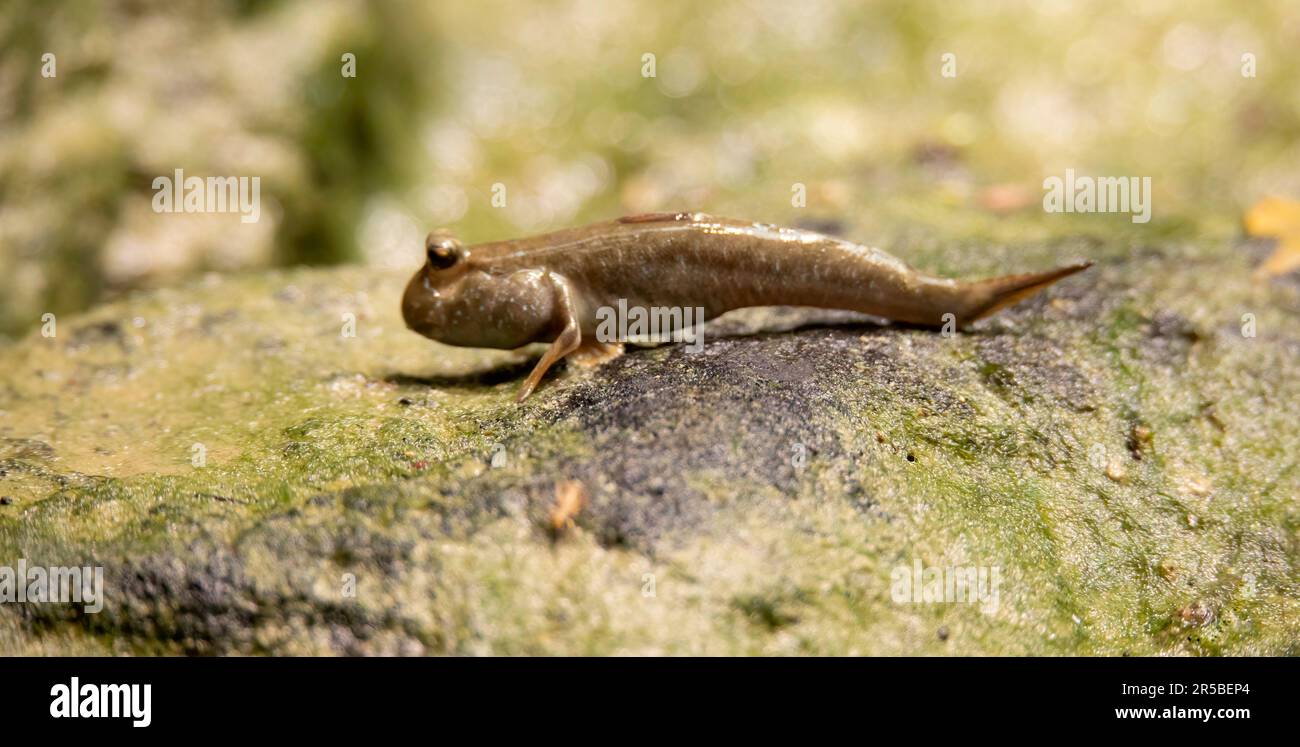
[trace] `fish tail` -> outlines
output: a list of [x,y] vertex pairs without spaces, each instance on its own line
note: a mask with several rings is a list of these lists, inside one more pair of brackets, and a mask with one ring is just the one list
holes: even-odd
[[1029,298],[1059,280],[1092,267],[1093,262],[1087,261],[1043,272],[1012,275],[993,278],[966,284],[963,290],[970,300],[961,314],[961,323],[969,323],[989,315],[1001,309]]

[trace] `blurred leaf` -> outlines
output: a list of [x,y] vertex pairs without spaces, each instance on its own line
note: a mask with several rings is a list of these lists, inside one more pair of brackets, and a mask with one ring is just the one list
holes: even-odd
[[1247,211],[1244,217],[1244,224],[1247,235],[1254,237],[1277,237],[1278,244],[1274,252],[1256,270],[1256,278],[1272,278],[1288,273],[1300,267],[1300,202],[1276,197],[1269,197],[1258,202]]

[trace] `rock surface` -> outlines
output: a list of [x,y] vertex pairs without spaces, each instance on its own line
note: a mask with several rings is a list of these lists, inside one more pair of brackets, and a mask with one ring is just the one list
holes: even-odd
[[[1171,243],[1146,247],[1080,239],[959,254],[945,269],[966,276],[1035,268],[1086,255],[1100,264],[1034,300],[955,336],[886,326],[803,310],[756,310],[715,321],[699,354],[673,346],[637,350],[596,371],[561,366],[524,405],[512,400],[531,353],[460,350],[427,342],[402,328],[396,305],[406,273],[350,268],[225,277],[127,298],[0,350],[0,564],[103,565],[107,579],[104,611],[59,604],[0,604],[0,653],[142,653],[1275,654],[1300,654],[1296,456],[1300,451],[1300,290],[1293,277],[1262,285],[1249,280],[1257,246]],[[982,601],[928,601],[933,574],[983,570],[990,582]],[[556,481],[580,479],[591,497],[567,528],[550,526]],[[916,572],[923,581],[915,596],[899,582]]]

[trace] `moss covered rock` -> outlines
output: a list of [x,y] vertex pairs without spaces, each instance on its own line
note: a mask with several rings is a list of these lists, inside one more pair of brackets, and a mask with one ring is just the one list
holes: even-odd
[[[1300,645],[1295,401],[1300,401],[1300,289],[1293,278],[1262,285],[1249,279],[1260,246],[1171,242],[1154,246],[1072,239],[947,253],[942,269],[967,276],[1050,266],[1063,258],[1092,257],[1099,266],[966,333],[947,335],[796,309],[743,311],[713,323],[699,354],[674,346],[637,350],[596,371],[561,366],[525,404],[512,402],[532,351],[500,352],[441,347],[404,330],[396,304],[407,273],[351,268],[207,278],[186,287],[132,296],[0,350],[0,564],[103,565],[106,605],[98,615],[60,604],[0,604],[0,651],[7,653],[343,653],[1296,654]],[[580,479],[590,498],[568,526],[552,524],[556,482]],[[965,571],[986,581],[974,600],[942,585]],[[935,251],[894,249],[938,270]]]

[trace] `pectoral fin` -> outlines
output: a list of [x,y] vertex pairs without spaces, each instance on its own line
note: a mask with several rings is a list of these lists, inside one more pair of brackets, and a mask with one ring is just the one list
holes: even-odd
[[516,402],[521,402],[532,393],[552,365],[577,348],[581,342],[581,333],[575,322],[563,330],[550,346],[528,376],[516,397]]
[[564,280],[552,277],[555,282],[556,302],[556,312],[560,317],[557,321],[563,325],[561,331],[527,377],[516,397],[516,401],[520,402],[529,396],[536,388],[551,366],[567,355],[580,348],[582,341],[581,331],[573,310],[572,298],[568,287]]
[[583,340],[576,349],[568,354],[568,360],[580,366],[587,368],[594,368],[620,357],[624,352],[624,346],[619,343],[606,343],[593,340]]

